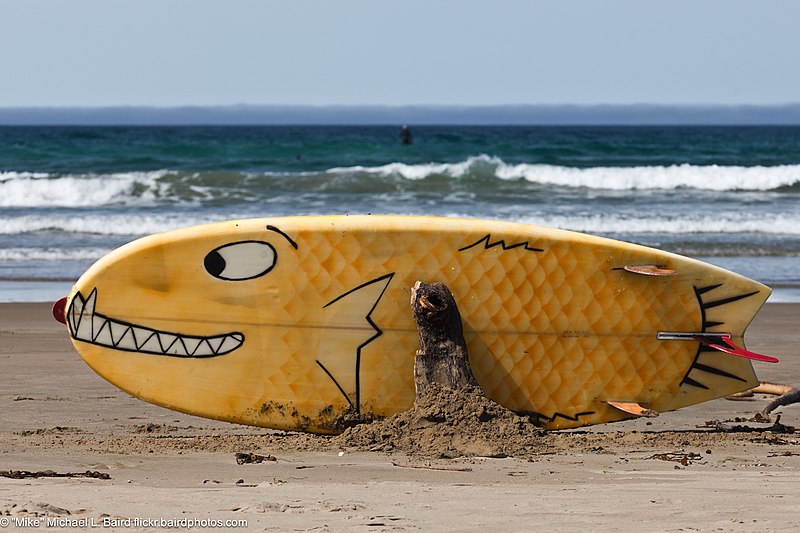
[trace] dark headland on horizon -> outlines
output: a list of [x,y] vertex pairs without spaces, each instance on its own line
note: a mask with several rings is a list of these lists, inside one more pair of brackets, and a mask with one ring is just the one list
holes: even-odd
[[664,105],[648,104],[626,105],[497,105],[475,106],[445,105],[412,105],[402,106],[352,105],[311,106],[299,105],[246,105],[157,107],[151,106],[65,107],[0,107],[0,125],[274,125],[392,125],[399,124],[428,125],[653,125],[800,125],[800,103],[781,105]]

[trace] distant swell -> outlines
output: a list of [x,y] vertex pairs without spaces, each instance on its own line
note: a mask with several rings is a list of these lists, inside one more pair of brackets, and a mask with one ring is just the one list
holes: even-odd
[[0,227],[0,235],[9,235],[50,231],[56,231],[65,233],[103,235],[130,236],[143,235],[165,231],[182,227],[220,221],[220,217],[187,216],[179,213],[171,214],[127,214],[87,214],[80,216],[73,216],[61,214],[33,215],[27,215],[15,217],[8,217]]
[[643,214],[640,218],[622,215],[604,215],[596,214],[583,217],[553,215],[541,217],[532,216],[523,218],[516,221],[530,224],[567,229],[580,232],[599,234],[645,234],[650,233],[679,235],[684,234],[714,233],[721,234],[800,235],[800,212],[793,214],[779,214],[749,218],[736,213],[726,213],[694,215],[688,214],[683,217],[669,217]]
[[14,247],[10,248],[0,249],[0,261],[52,261],[75,260],[94,260],[111,251],[105,248],[93,247],[61,248],[54,247],[46,248],[35,248]]
[[337,167],[325,170],[297,172],[273,172],[207,171],[199,172],[164,170],[123,172],[104,174],[71,174],[61,175],[21,172],[0,172],[0,207],[74,207],[186,205],[257,203],[269,202],[278,197],[313,195],[411,192],[415,191],[450,194],[456,181],[461,194],[482,194],[502,189],[504,194],[547,192],[551,190],[569,191],[581,189],[615,191],[662,190],[692,189],[719,192],[756,191],[800,192],[800,165],[762,166],[706,166],[690,165],[580,168],[526,163],[509,164],[496,157],[481,155],[460,162],[407,164],[396,162],[380,166]]
[[[695,234],[706,233],[729,234],[800,235],[800,212],[792,214],[771,214],[748,217],[736,212],[727,213],[687,214],[681,217],[655,215],[644,213],[638,216],[622,213],[610,214],[566,215],[562,216],[553,214],[513,216],[505,218],[511,221],[596,234]],[[131,236],[150,234],[177,228],[254,215],[237,213],[229,215],[195,213],[191,215],[177,213],[123,214],[88,214],[78,217],[62,214],[7,216],[0,227],[0,235],[9,235],[50,231],[80,234]],[[471,218],[471,212],[451,212],[446,216]],[[294,215],[306,215],[319,213],[298,211]],[[267,216],[266,211],[258,216]]]
[[504,180],[522,180],[543,185],[604,190],[669,190],[683,188],[717,191],[767,191],[800,186],[800,165],[762,166],[723,166],[713,165],[703,166],[686,164],[665,166],[603,167],[580,168],[537,164],[509,164],[496,157],[480,155],[455,163],[406,164],[396,163],[373,167],[358,166],[335,168],[329,171],[335,174],[365,174],[381,177],[400,177],[410,180],[419,180],[436,176],[455,178],[479,177],[491,177]]

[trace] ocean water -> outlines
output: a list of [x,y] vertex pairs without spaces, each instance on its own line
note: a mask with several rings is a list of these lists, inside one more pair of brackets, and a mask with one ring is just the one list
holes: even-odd
[[771,301],[800,301],[800,127],[560,127],[412,126],[413,144],[402,145],[398,127],[0,127],[0,301],[50,301],[67,292],[75,279],[94,261],[114,248],[139,236],[189,225],[238,218],[293,215],[383,213],[436,215],[507,220],[569,229],[639,243],[695,257],[747,275],[777,289]]

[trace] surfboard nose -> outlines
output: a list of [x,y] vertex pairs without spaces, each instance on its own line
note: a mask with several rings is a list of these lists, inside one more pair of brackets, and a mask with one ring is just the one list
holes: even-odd
[[66,309],[68,297],[62,297],[53,304],[52,309],[52,313],[55,319],[62,324],[66,324]]

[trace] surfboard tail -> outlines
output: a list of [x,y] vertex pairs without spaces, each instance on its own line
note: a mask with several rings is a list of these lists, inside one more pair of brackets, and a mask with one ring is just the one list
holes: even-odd
[[776,362],[777,359],[752,352],[745,348],[744,334],[747,328],[773,291],[768,287],[745,277],[735,276],[722,283],[713,283],[695,286],[694,291],[700,313],[700,327],[685,338],[670,337],[668,332],[660,332],[659,337],[664,342],[686,342],[694,344],[695,355],[680,382],[677,393],[674,397],[655,404],[651,407],[659,411],[671,410],[744,391],[756,386],[759,382],[751,361]]

